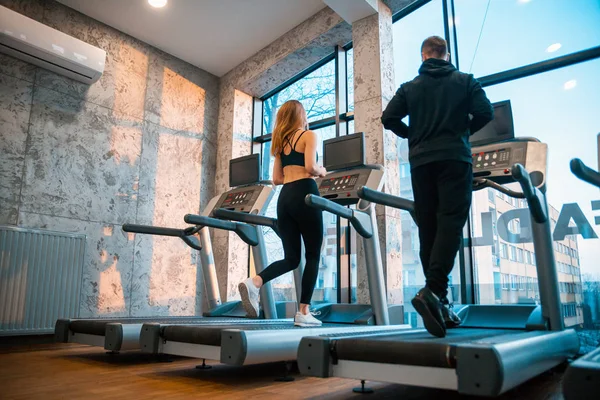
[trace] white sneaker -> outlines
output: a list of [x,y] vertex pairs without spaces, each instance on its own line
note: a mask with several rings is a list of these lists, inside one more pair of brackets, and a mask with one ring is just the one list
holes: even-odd
[[294,324],[295,326],[306,327],[312,327],[321,326],[322,322],[314,317],[311,313],[307,314],[303,314],[299,312],[297,312],[294,319]]
[[257,318],[259,315],[259,293],[260,289],[255,286],[252,280],[252,278],[248,278],[243,282],[238,285],[238,289],[242,300],[242,304],[248,316],[252,318]]

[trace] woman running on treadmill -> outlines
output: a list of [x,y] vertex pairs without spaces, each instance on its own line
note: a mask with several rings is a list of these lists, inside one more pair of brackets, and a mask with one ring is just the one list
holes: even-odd
[[247,279],[238,286],[244,308],[250,317],[257,317],[259,313],[259,290],[262,285],[298,267],[301,257],[301,236],[304,242],[306,262],[302,279],[300,306],[293,321],[296,326],[318,326],[322,323],[311,314],[309,308],[318,273],[323,235],[323,222],[322,211],[305,205],[305,198],[307,194],[320,195],[314,177],[324,177],[327,169],[317,164],[317,136],[313,131],[307,130],[308,124],[305,109],[298,100],[290,100],[283,104],[277,113],[274,131],[272,135],[271,155],[275,157],[272,177],[275,185],[283,184],[277,204],[278,226],[284,249],[284,259],[273,263],[256,276]]

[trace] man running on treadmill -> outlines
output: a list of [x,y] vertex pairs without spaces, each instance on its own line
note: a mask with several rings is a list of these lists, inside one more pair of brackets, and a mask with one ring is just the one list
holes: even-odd
[[[480,129],[493,119],[493,108],[480,84],[472,75],[460,72],[450,63],[446,40],[434,35],[424,41],[421,48],[422,63],[417,78],[401,85],[383,113],[382,120],[384,127],[400,137],[408,139],[416,222],[419,228],[420,256],[427,283],[412,300],[415,310],[422,316],[426,330],[436,337],[445,337],[447,328],[456,327],[461,322],[459,317],[451,310],[447,299],[448,277],[451,271],[462,240],[462,231],[467,219],[472,199],[472,160],[469,136]],[[401,120],[409,115],[409,126]]]

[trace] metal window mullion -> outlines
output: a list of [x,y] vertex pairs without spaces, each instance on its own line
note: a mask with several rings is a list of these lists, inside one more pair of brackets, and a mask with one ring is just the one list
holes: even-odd
[[[443,17],[444,25],[445,39],[448,45],[448,50],[451,56],[451,62],[453,62],[456,68],[459,69],[458,51],[456,31],[454,8],[454,0],[443,0],[442,5]],[[450,26],[450,21],[452,21],[452,26]]]
[[342,136],[347,134],[347,123],[341,119],[341,114],[347,112],[347,61],[346,52],[342,46],[336,46],[335,69],[335,86],[336,102],[335,113],[336,137]]
[[463,231],[463,237],[467,238],[463,241],[463,245],[459,255],[460,280],[461,282],[461,300],[462,304],[477,304],[477,299],[478,299],[476,287],[474,280],[475,278],[475,264],[473,261],[473,248],[472,244],[473,242],[471,233],[472,227],[472,217],[469,215],[466,227]]

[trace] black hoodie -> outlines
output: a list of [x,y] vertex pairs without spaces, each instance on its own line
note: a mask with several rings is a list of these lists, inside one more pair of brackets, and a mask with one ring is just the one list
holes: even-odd
[[[454,160],[472,163],[469,135],[480,129],[493,119],[493,108],[479,82],[470,74],[462,73],[447,61],[431,58],[423,62],[419,70],[419,76],[401,86],[384,111],[381,119],[384,127],[400,137],[408,139],[411,168],[438,161]],[[409,115],[409,127],[401,121]]]

